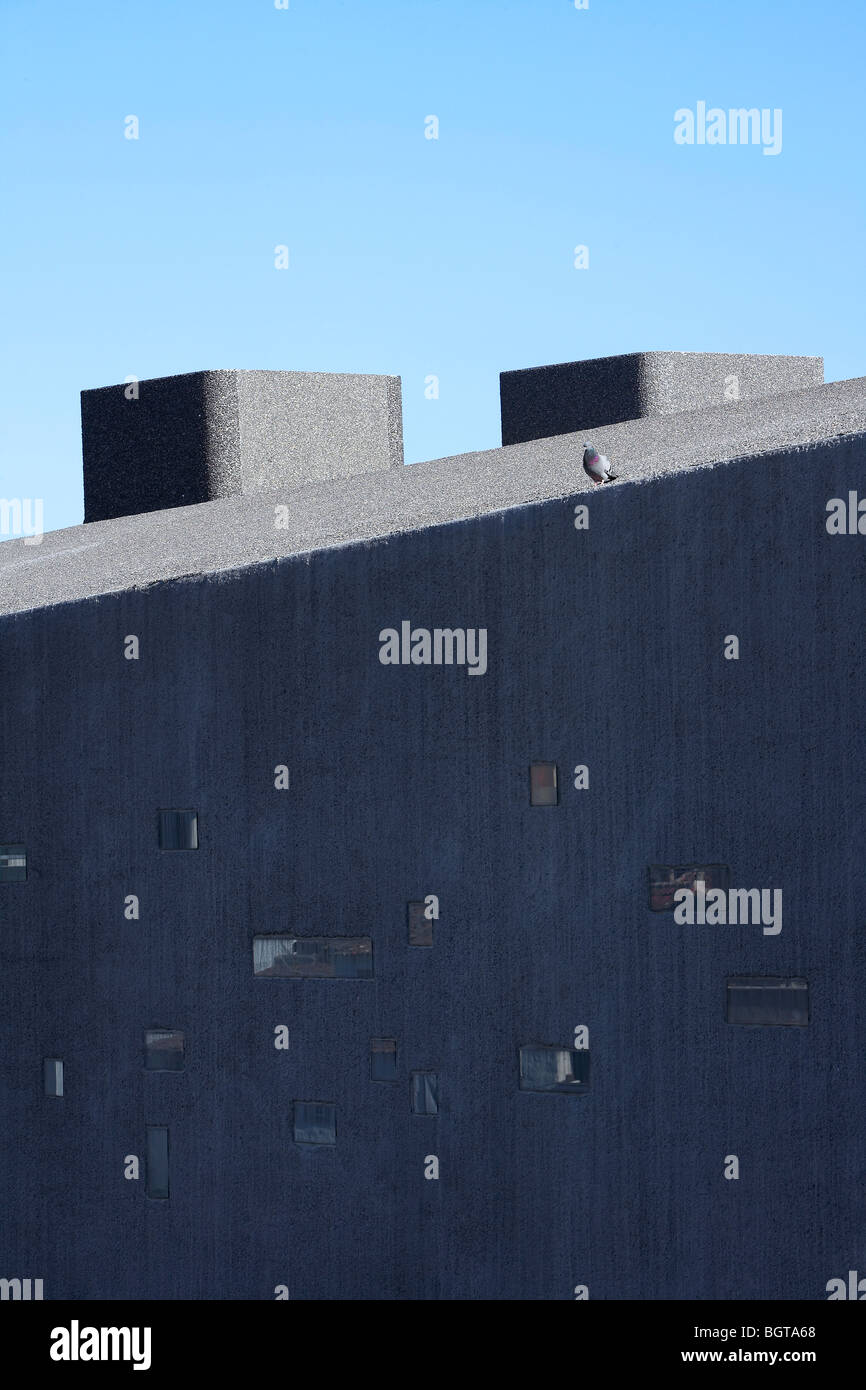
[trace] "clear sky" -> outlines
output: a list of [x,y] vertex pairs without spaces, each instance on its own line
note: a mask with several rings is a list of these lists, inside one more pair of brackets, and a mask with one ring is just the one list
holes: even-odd
[[[861,0],[593,0],[579,11],[572,0],[293,0],[282,10],[271,0],[41,0],[0,0],[3,358],[0,373],[0,497],[44,498],[46,530],[83,519],[78,391],[123,380],[229,367],[394,373],[402,377],[407,462],[499,444],[499,370],[650,348],[823,354],[828,379],[866,375],[864,162],[866,7]],[[768,156],[760,144],[676,144],[674,112],[699,104],[782,112],[782,151]],[[439,377],[439,400],[424,398],[427,376]],[[274,268],[278,245],[289,247],[289,269]],[[439,118],[439,140],[424,138],[428,116]],[[574,268],[577,245],[589,247],[587,269]],[[139,139],[124,138],[130,115],[139,118]]]

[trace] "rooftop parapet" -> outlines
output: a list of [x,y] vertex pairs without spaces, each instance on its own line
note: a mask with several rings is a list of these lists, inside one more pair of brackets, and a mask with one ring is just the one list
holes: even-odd
[[823,384],[823,358],[737,354],[670,352],[642,352],[505,372],[500,375],[502,443],[506,445],[594,429],[631,420],[697,410],[741,400],[747,401]]
[[81,400],[86,523],[262,492],[296,489],[311,481],[343,478],[403,465],[401,388],[400,377],[306,372],[217,370],[198,372],[82,391]]

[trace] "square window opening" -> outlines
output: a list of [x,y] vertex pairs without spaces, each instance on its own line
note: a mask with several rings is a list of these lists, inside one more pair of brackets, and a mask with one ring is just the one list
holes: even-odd
[[294,1106],[294,1140],[296,1144],[323,1146],[336,1145],[336,1106],[332,1103],[295,1101]]
[[195,810],[173,809],[159,810],[159,848],[164,851],[190,851],[199,849],[198,824],[198,814]]
[[183,1070],[185,1048],[184,1033],[176,1030],[153,1029],[145,1031],[145,1069],[151,1071],[162,1071],[177,1072]]

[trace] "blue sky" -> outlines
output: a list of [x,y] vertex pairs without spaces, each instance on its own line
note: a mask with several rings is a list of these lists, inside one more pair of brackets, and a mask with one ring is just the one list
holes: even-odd
[[[5,210],[0,224],[3,336],[0,382],[0,497],[43,497],[46,529],[76,524],[83,516],[78,392],[85,387],[214,367],[384,372],[402,375],[407,462],[499,444],[499,370],[644,348],[823,354],[828,380],[864,374],[864,65],[866,10],[861,0],[726,0],[725,4],[591,0],[584,11],[563,0],[297,0],[277,11],[272,0],[81,0],[77,5],[0,0],[0,134]],[[698,104],[783,110],[782,153],[768,157],[758,145],[676,145],[673,112]],[[589,247],[589,269],[574,269],[574,246]],[[274,269],[276,245],[289,246],[289,270]],[[439,400],[425,399],[425,377],[439,376]],[[123,137],[128,115],[140,119],[139,140]],[[425,140],[425,117],[439,119],[439,140]]]

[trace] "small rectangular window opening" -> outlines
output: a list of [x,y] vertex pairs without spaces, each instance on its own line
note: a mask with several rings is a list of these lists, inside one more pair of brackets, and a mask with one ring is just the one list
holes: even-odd
[[368,938],[313,937],[299,938],[288,936],[256,936],[253,940],[253,972],[256,977],[307,978],[357,978],[364,979],[373,977],[373,961],[372,940]]
[[439,1089],[438,1074],[430,1072],[413,1072],[411,1079],[412,1112],[417,1115],[433,1116],[438,1114],[439,1104]]
[[198,813],[194,810],[165,809],[159,811],[159,846],[162,851],[186,851],[197,850],[199,846],[198,831]]
[[169,1169],[168,1165],[169,1141],[169,1132],[166,1126],[148,1126],[146,1134],[146,1192],[148,1197],[163,1200],[169,1198]]
[[589,1071],[590,1055],[588,1050],[578,1050],[549,1045],[531,1044],[520,1047],[519,1088],[524,1091],[565,1093],[575,1095],[582,1094],[589,1090]]
[[425,916],[425,903],[421,900],[408,903],[408,937],[410,945],[418,947],[433,947],[433,921]]
[[648,866],[649,888],[649,906],[651,911],[666,911],[675,908],[674,894],[681,889],[687,889],[695,893],[697,881],[703,881],[705,892],[718,888],[728,892],[730,882],[730,870],[726,864],[706,864],[666,865],[652,864]]
[[26,881],[27,875],[27,859],[25,845],[0,845],[0,882],[7,882]]
[[393,1081],[397,1079],[397,1043],[395,1038],[372,1038],[370,1044],[371,1079],[375,1081]]
[[729,978],[727,982],[726,1022],[746,1026],[808,1026],[810,1017],[808,981],[803,978],[740,976]]
[[180,1072],[184,1067],[184,1033],[179,1031],[154,1029],[145,1032],[145,1070]]
[[530,805],[535,806],[554,806],[558,804],[558,787],[557,764],[550,762],[536,762],[531,764],[530,771]]
[[310,1102],[295,1101],[294,1106],[294,1140],[297,1144],[320,1145],[334,1145],[336,1141],[336,1106],[332,1103]]
[[43,1061],[44,1092],[47,1097],[63,1097],[64,1091],[64,1065],[61,1059],[48,1058]]

